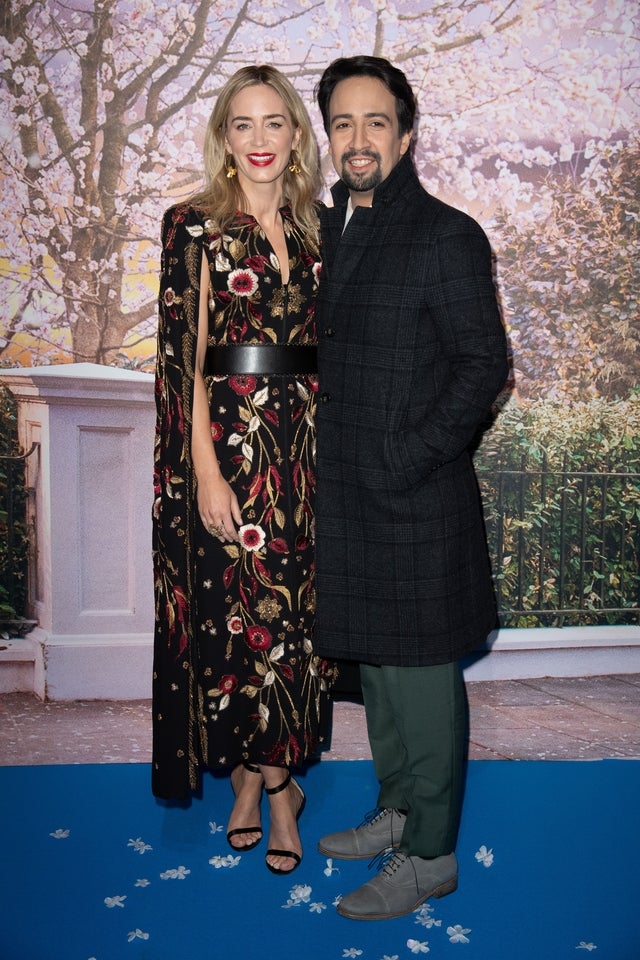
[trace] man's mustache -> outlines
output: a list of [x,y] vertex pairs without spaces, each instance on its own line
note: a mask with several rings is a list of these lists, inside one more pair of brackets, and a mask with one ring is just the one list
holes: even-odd
[[381,157],[379,153],[367,149],[359,150],[351,149],[342,154],[341,161],[344,164],[354,157],[368,157],[380,163],[381,161]]

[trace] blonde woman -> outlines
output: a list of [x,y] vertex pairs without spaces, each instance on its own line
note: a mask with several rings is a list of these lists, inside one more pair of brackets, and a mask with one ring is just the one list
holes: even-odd
[[303,764],[324,740],[333,667],[315,657],[313,646],[315,600],[313,542],[315,475],[316,335],[314,311],[320,265],[316,203],[319,187],[317,148],[306,109],[290,82],[272,66],[249,66],[238,71],[222,89],[208,124],[205,146],[205,187],[187,202],[170,208],[164,216],[156,395],[158,412],[155,457],[154,556],[156,607],[153,791],[160,798],[184,798],[199,785],[201,769],[229,768],[235,800],[228,824],[228,843],[240,853],[256,847],[262,836],[260,805],[263,785],[270,804],[270,832],[265,864],[275,873],[291,873],[303,855],[296,823],[306,798],[288,768]]

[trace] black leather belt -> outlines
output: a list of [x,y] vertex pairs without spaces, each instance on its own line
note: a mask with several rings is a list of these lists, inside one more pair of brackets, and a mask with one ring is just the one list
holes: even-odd
[[317,350],[316,345],[252,344],[224,344],[207,347],[204,374],[209,376],[216,375],[233,375],[306,374],[317,373]]

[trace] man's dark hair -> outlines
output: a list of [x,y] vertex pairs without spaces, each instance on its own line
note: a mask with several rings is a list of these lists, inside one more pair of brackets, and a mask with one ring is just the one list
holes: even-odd
[[347,58],[340,58],[332,62],[325,70],[316,88],[316,95],[323,120],[324,129],[329,135],[329,108],[331,96],[337,84],[343,80],[358,76],[371,76],[381,81],[395,98],[400,137],[413,129],[416,112],[416,102],[415,97],[404,73],[384,58],[365,55],[359,55]]

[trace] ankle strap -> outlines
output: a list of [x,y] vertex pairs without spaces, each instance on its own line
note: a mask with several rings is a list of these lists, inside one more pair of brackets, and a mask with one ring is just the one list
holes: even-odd
[[286,777],[281,784],[275,787],[271,788],[265,788],[265,792],[269,795],[273,795],[278,793],[282,791],[287,788],[291,781],[291,774],[288,770]]

